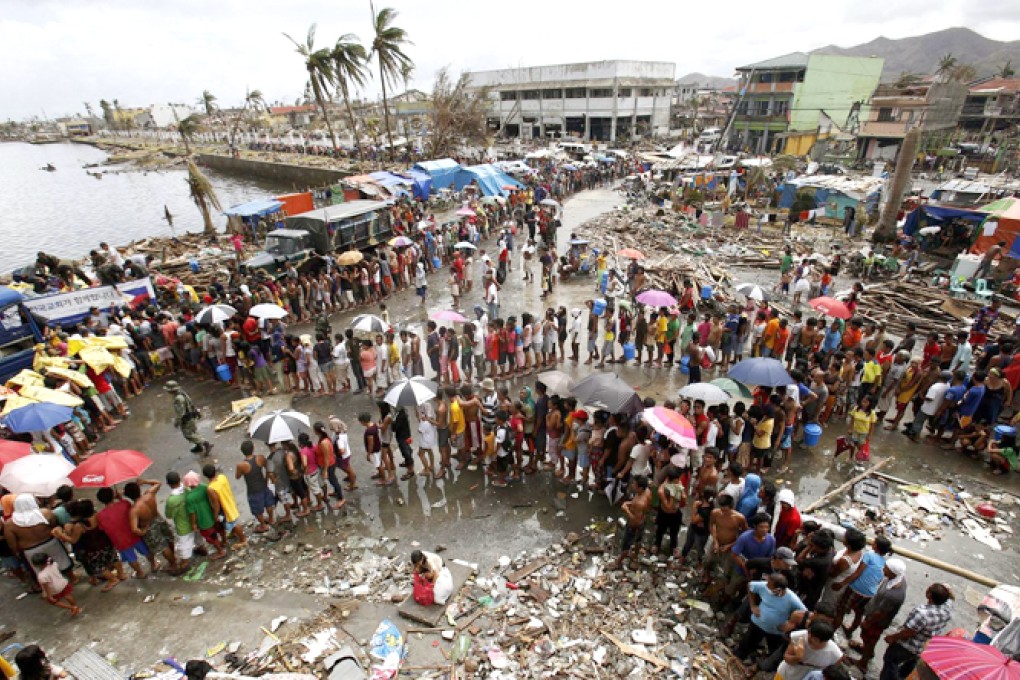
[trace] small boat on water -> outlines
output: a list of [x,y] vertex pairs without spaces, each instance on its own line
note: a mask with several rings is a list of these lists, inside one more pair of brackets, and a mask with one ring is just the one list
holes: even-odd
[[52,163],[48,163],[47,165],[39,169],[44,170],[49,172],[53,172],[57,169]]

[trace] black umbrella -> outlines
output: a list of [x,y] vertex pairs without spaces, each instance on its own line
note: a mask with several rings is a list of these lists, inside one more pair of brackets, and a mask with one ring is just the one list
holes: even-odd
[[642,400],[634,389],[616,375],[611,373],[594,373],[579,381],[570,392],[584,404],[600,407],[612,413],[620,413],[633,414],[643,410]]

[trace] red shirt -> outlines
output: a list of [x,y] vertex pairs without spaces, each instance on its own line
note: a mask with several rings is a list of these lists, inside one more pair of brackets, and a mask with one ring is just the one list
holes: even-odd
[[242,327],[243,335],[246,341],[250,343],[257,342],[260,340],[260,334],[257,320],[253,317],[249,317],[243,322]]
[[101,394],[105,394],[112,389],[109,383],[105,378],[102,373],[95,372],[91,367],[87,367],[86,374],[93,383],[97,391]]
[[122,499],[114,502],[98,512],[96,516],[99,528],[108,536],[116,550],[122,551],[132,547],[142,539],[131,531],[129,514],[132,506],[127,500]]
[[924,344],[923,352],[922,368],[927,368],[933,359],[941,356],[941,346],[937,343],[929,343]]

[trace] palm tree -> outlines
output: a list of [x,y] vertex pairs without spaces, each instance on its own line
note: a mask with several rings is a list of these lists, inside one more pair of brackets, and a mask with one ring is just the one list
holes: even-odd
[[187,162],[188,174],[186,180],[188,185],[190,198],[201,212],[204,224],[204,234],[208,236],[215,236],[216,229],[212,222],[211,209],[222,210],[220,202],[211,183],[190,158]]
[[199,114],[191,114],[184,119],[177,121],[177,130],[181,137],[186,149],[186,153],[190,158],[191,154],[190,142],[194,137],[202,128],[202,121]]
[[1012,64],[1012,59],[1006,61],[1004,65],[1001,68],[999,75],[1002,78],[1010,78],[1014,76],[1016,72]]
[[243,107],[236,118],[230,134],[230,145],[234,145],[236,134],[242,121],[246,115],[249,109],[255,111],[265,110],[267,107],[266,103],[260,90],[255,89],[247,92],[245,98]]
[[208,90],[204,90],[202,94],[198,99],[198,103],[203,107],[207,116],[212,116],[216,108],[215,102],[218,98]]
[[958,61],[957,58],[950,53],[947,53],[939,59],[939,64],[935,74],[948,78],[949,75],[957,65]]
[[314,98],[321,111],[335,151],[339,150],[336,137],[329,119],[326,107],[326,100],[329,94],[328,85],[334,81],[334,76],[332,50],[324,48],[315,51],[314,44],[316,24],[312,24],[308,31],[306,41],[303,45],[285,33],[284,34],[295,46],[297,51],[305,60],[305,64]]
[[357,127],[356,121],[350,99],[350,92],[351,86],[363,87],[367,81],[368,73],[367,67],[368,55],[365,48],[354,34],[345,34],[338,39],[331,53],[333,65],[333,75],[335,84],[343,97],[358,155],[359,161],[364,161],[363,152]]
[[399,13],[390,7],[382,8],[377,14],[374,9],[374,3],[370,1],[374,34],[370,56],[374,56],[377,60],[382,89],[383,107],[390,159],[393,160],[393,143],[388,108],[387,83],[396,84],[413,65],[412,60],[403,52],[403,45],[414,44],[409,41],[405,30],[393,24]]
[[103,117],[108,127],[112,129],[114,126],[115,119],[113,109],[110,103],[104,99],[100,99],[100,105]]

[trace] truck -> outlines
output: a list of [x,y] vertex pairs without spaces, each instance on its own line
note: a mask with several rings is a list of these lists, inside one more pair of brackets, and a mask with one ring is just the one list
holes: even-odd
[[21,293],[12,289],[0,287],[0,385],[24,369],[32,367],[35,354],[35,345],[45,341],[40,328],[33,316],[23,304],[24,298]]
[[274,276],[281,275],[290,263],[299,271],[316,270],[319,256],[353,248],[361,250],[372,248],[389,239],[392,234],[388,201],[356,200],[287,217],[283,228],[273,230],[267,234],[263,250],[242,263],[246,271],[263,270]]

